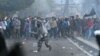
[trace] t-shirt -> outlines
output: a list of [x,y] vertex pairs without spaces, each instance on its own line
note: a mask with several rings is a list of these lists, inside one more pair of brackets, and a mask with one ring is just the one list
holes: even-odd
[[51,28],[53,28],[57,27],[57,21],[53,20],[55,21],[51,21],[50,24]]
[[93,21],[91,20],[90,19],[87,23],[87,25],[89,28],[93,26]]
[[63,21],[62,26],[64,28],[68,28],[68,23],[69,25],[68,21]]

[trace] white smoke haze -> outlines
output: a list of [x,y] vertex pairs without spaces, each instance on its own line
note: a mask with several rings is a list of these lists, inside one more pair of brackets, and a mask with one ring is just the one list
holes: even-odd
[[100,0],[83,0],[83,5],[82,3],[83,8],[82,6],[83,10],[82,11],[86,13],[89,13],[93,7],[94,11],[95,10],[97,18],[98,17],[100,17],[99,14],[100,16],[100,9],[99,11],[100,7]]
[[35,0],[35,1],[30,7],[25,9],[26,10],[23,10],[19,13],[22,17],[27,16],[40,16],[44,17],[51,12],[51,9],[56,5],[52,5],[54,4],[53,0]]
[[100,1],[98,0],[58,0],[60,1],[56,0],[35,0],[35,1],[30,7],[25,9],[25,10],[20,11],[19,15],[22,17],[29,16],[37,16],[46,17],[48,14],[48,16],[52,14],[53,15],[54,15],[69,16],[78,14],[78,15],[82,16],[86,13],[90,13],[90,12],[93,7],[96,12],[96,14],[99,18],[100,13],[100,9],[99,11],[100,5]]

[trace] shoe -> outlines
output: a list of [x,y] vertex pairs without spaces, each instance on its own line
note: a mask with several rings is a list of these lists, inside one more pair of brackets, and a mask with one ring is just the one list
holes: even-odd
[[49,51],[53,50],[52,49],[51,45],[49,48]]
[[40,52],[40,49],[38,49],[37,52]]

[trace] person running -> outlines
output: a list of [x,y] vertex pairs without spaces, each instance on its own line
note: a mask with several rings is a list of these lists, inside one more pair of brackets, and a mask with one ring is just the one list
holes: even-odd
[[38,43],[37,47],[38,47],[37,51],[40,52],[42,47],[42,45],[43,41],[48,49],[49,47],[49,51],[51,51],[52,47],[48,44],[48,31],[45,25],[45,21],[43,20],[38,20],[37,26],[38,28],[38,32],[39,36],[38,34],[39,38]]

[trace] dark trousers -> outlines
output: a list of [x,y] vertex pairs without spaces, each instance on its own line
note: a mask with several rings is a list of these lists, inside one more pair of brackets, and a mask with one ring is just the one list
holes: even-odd
[[11,33],[10,32],[10,28],[6,28],[8,29],[4,30],[5,36],[6,38],[10,38]]
[[20,29],[14,29],[14,37],[16,38],[20,38]]
[[49,50],[51,50],[51,46],[48,44],[48,40],[47,36],[43,36],[43,37],[39,39],[38,44],[38,51],[40,51],[42,47],[42,46],[43,41],[48,49],[49,47]]
[[55,27],[56,28],[51,28],[51,37],[52,35],[55,39],[57,36],[57,28]]

